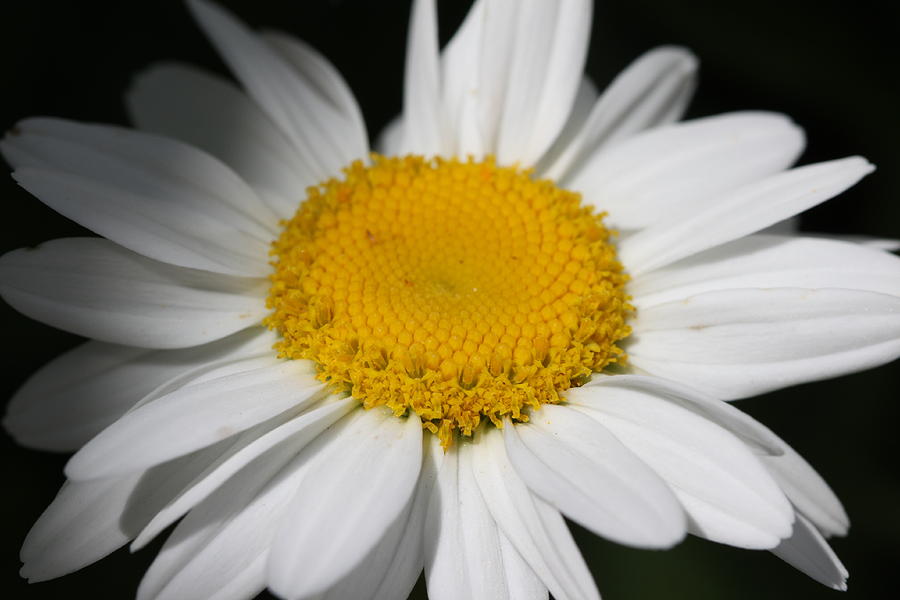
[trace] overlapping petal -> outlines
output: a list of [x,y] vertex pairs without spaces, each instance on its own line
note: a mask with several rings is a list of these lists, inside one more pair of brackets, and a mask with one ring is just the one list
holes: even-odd
[[177,348],[197,345],[220,339],[247,327],[258,324],[266,312],[264,300],[266,285],[264,280],[241,278],[172,266],[145,258],[105,240],[90,238],[67,238],[48,242],[35,249],[21,249],[5,254],[0,260],[0,293],[9,304],[26,315],[59,328],[104,342],[149,348]]
[[62,214],[121,245],[150,258],[180,266],[242,276],[261,277],[270,273],[266,258],[267,247],[276,229],[277,217],[238,176],[219,161],[193,147],[162,137],[111,126],[81,124],[58,119],[36,118],[24,120],[2,142],[3,153],[16,168],[14,178],[31,193]]
[[61,451],[76,451],[150,393],[184,376],[206,370],[222,361],[245,358],[269,352],[276,339],[275,334],[258,326],[206,345],[170,351],[157,351],[92,341],[83,344],[53,360],[30,377],[10,400],[3,424],[20,444],[46,450]]
[[321,397],[325,391],[324,385],[316,380],[313,365],[307,361],[281,361],[271,356],[235,362],[210,380],[195,382],[143,405],[128,413],[94,438],[71,458],[66,468],[67,475],[74,479],[92,479],[122,474],[151,466],[223,440],[289,410],[299,411]]
[[838,289],[771,288],[767,289],[729,289],[705,292],[680,300],[675,300],[642,309],[633,323],[634,334],[627,346],[632,366],[644,372],[681,382],[724,399],[736,399],[803,382],[828,378],[876,366],[894,360],[900,353],[900,296],[865,291]]

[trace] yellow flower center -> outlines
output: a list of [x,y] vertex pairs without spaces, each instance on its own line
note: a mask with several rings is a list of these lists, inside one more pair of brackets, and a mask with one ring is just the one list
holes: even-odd
[[414,411],[447,448],[457,432],[469,436],[484,417],[500,427],[504,417],[526,422],[529,408],[561,401],[560,393],[626,356],[616,343],[630,333],[626,320],[632,308],[624,291],[626,279],[601,215],[580,204],[580,196],[514,167],[500,167],[490,158],[482,162],[412,156],[398,158],[373,155],[370,167],[357,161],[344,170],[343,179],[332,179],[313,188],[272,248],[274,273],[267,305],[274,311],[265,322],[283,338],[276,347],[281,358],[315,360],[320,379],[354,395],[367,408],[386,405],[399,416]]

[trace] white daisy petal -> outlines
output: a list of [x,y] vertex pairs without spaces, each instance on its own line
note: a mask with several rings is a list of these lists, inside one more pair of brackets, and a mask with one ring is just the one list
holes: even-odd
[[799,512],[809,520],[826,536],[839,535],[846,535],[849,525],[849,519],[841,503],[828,485],[803,457],[784,443],[785,453],[781,456],[760,457],[762,461]]
[[843,591],[847,590],[848,571],[841,562],[822,536],[808,520],[798,513],[794,526],[792,536],[782,541],[780,545],[772,549],[772,553],[815,580],[831,588]]
[[171,351],[155,351],[92,341],[77,347],[47,364],[28,379],[10,400],[3,424],[20,444],[41,449],[59,451],[75,451],[122,415],[143,397],[176,377],[217,361],[254,355],[272,348],[276,338],[273,332],[260,328],[251,328],[220,340],[201,346]]
[[758,112],[743,112],[704,118],[652,130],[623,142],[607,151],[594,154],[567,182],[568,186],[582,193],[588,202],[609,213],[608,221],[614,227],[630,230],[648,227],[660,222],[670,222],[674,215],[692,215],[716,206],[721,194],[784,170],[796,160],[805,143],[802,131],[782,115]]
[[[390,410],[378,408],[355,412],[355,418],[342,421],[343,427],[335,433],[335,439],[329,442],[326,454],[318,457],[303,482],[303,488],[292,501],[288,512],[272,545],[268,579],[273,592],[286,597],[295,598],[322,593],[360,564],[404,509],[412,495],[422,465],[422,439],[421,420],[414,414],[399,420]],[[298,572],[297,565],[303,565],[304,569]]]
[[320,398],[325,386],[316,380],[314,369],[309,361],[281,361],[272,357],[235,362],[230,368],[230,373],[205,382],[190,384],[133,410],[102,432],[72,457],[66,468],[67,475],[75,480],[92,479],[126,473],[151,466],[227,438],[290,409],[299,410]]
[[310,83],[331,105],[335,107],[356,133],[361,136],[358,151],[365,151],[368,145],[365,123],[359,106],[346,81],[330,62],[311,46],[304,41],[279,31],[263,31],[263,37],[271,45],[288,61],[302,79]]
[[486,506],[500,529],[528,565],[557,600],[600,599],[590,573],[559,512],[529,491],[509,460],[504,446],[503,433],[491,426],[480,431],[473,446],[474,455],[472,467]]
[[[719,425],[737,437],[756,453],[768,457],[782,457],[787,451],[788,445],[763,425],[730,404],[678,383],[660,378],[637,375],[621,375],[607,376],[595,375],[584,388],[607,388],[633,390],[640,390],[673,403]],[[597,394],[605,393],[598,389]]]
[[192,147],[157,136],[109,126],[86,125],[55,119],[28,119],[18,124],[17,129],[2,141],[3,152],[17,168],[14,177],[18,183],[55,210],[106,237],[145,256],[180,266],[243,276],[265,276],[270,270],[266,260],[268,244],[275,232],[276,217],[243,181],[221,163]]
[[547,600],[549,596],[549,590],[526,562],[504,534],[498,530],[501,553],[506,581],[509,592],[509,598],[516,600]]
[[[519,6],[506,27],[510,28],[505,41],[510,45],[504,49],[508,53],[502,76],[505,81],[502,109],[499,116],[496,150],[497,159],[502,164],[519,163],[526,166],[533,165],[550,146],[564,125],[571,109],[581,80],[590,32],[592,3],[586,0],[572,0],[560,3],[529,0]],[[493,40],[485,38],[482,56],[492,53]],[[493,6],[489,3],[486,7],[489,19]]]
[[444,141],[443,113],[440,102],[439,61],[436,6],[434,0],[414,0],[411,11],[406,56],[406,68],[404,78],[403,121],[403,141],[400,147],[402,153],[423,154],[429,156],[448,151]]
[[[470,154],[480,158],[485,152],[487,147],[481,127],[480,113],[481,101],[489,102],[490,98],[479,92],[478,71],[482,63],[480,59],[482,30],[484,26],[486,0],[476,0],[463,22],[440,56],[440,65],[442,100],[448,134],[456,133],[456,139],[447,140],[451,154],[466,156]],[[487,84],[497,84],[498,79]]]
[[299,452],[296,444],[288,443],[277,447],[243,469],[188,514],[175,529],[142,580],[137,596],[138,600],[182,600],[186,598],[243,598],[256,596],[266,585],[266,564],[271,544],[291,500],[308,470],[315,453]]
[[524,482],[533,492],[560,510],[568,517],[599,535],[620,543],[641,547],[669,547],[682,540],[686,532],[685,516],[678,501],[663,481],[598,422],[566,407],[553,405],[546,405],[531,414],[530,422],[517,424],[507,421],[504,427],[504,438],[509,459]]
[[375,151],[385,156],[397,155],[401,153],[401,149],[404,137],[403,127],[403,123],[402,115],[395,118],[385,126],[379,135],[375,145]]
[[570,403],[599,421],[668,483],[688,514],[691,532],[711,540],[747,548],[771,548],[790,535],[793,510],[783,493],[756,456],[739,440],[722,428],[670,402],[639,389],[623,385],[571,389],[567,394]]
[[47,242],[36,248],[15,250],[0,257],[0,293],[9,304],[28,316],[67,331],[106,342],[151,348],[176,348],[203,344],[226,336],[259,322],[267,312],[263,298],[266,287],[264,280],[237,278],[219,274],[176,267],[148,259],[124,249],[106,240],[91,238],[67,238]]
[[633,322],[633,334],[627,347],[631,365],[648,373],[683,383],[724,399],[736,399],[807,381],[829,378],[889,362],[900,355],[900,297],[857,290],[772,288],[713,291],[640,310]]
[[630,136],[640,131],[678,120],[686,107],[696,83],[697,58],[685,48],[664,46],[651,50],[637,59],[615,78],[599,98],[575,136],[558,151],[550,162],[547,157],[542,158],[543,175],[567,183],[569,174],[577,171],[582,162],[598,149]]
[[633,297],[633,304],[640,310],[659,304],[685,299],[701,293],[728,289],[793,287],[808,288],[842,288],[900,295],[900,257],[861,245],[825,239],[766,235],[753,235],[703,252],[637,278],[629,284],[629,292]]
[[553,178],[547,171],[556,161],[575,141],[581,135],[598,97],[598,93],[595,85],[586,75],[581,81],[574,100],[573,105],[567,120],[551,147],[545,152],[535,167],[535,173],[541,177]]
[[623,240],[620,246],[619,258],[633,277],[658,269],[693,254],[755,232],[812,207],[838,194],[853,185],[874,168],[862,158],[853,157],[796,168],[767,178],[732,191],[709,203],[695,214],[675,214]]
[[253,98],[291,141],[306,164],[313,166],[317,181],[323,181],[354,160],[366,158],[367,150],[365,133],[343,115],[317,88],[314,82],[309,80],[286,59],[263,39],[250,31],[222,8],[201,0],[191,0],[188,4],[201,26]]
[[[502,599],[507,598],[514,599],[535,597],[534,589],[543,590],[543,598],[547,595],[546,589],[517,553],[503,537],[486,507],[473,473],[473,453],[470,441],[460,441],[459,446],[447,453],[436,482],[426,516],[425,543],[425,568],[429,597],[435,600],[478,597]],[[520,582],[514,579],[521,574],[526,578]],[[506,555],[503,550],[503,542],[507,544]]]
[[300,415],[261,435],[254,432],[249,443],[239,448],[234,454],[223,455],[175,498],[157,513],[135,540],[132,549],[139,549],[197,504],[205,499],[226,481],[252,461],[288,439],[298,450],[359,404],[351,398],[346,398],[323,406]]
[[137,127],[189,143],[222,160],[256,190],[266,200],[275,199],[279,202],[271,207],[280,218],[289,218],[296,209],[296,194],[317,182],[316,174],[299,156],[289,141],[258,107],[230,82],[195,67],[171,63],[154,65],[137,76],[126,97],[129,112]]
[[98,560],[128,542],[150,519],[156,511],[163,506],[215,457],[222,448],[217,446],[157,466],[147,471],[122,477],[90,482],[66,482],[54,500],[31,529],[23,545],[20,556],[23,563],[21,574],[32,582],[47,580],[75,571]]
[[426,435],[424,442],[422,470],[414,493],[406,509],[390,527],[383,538],[358,567],[323,594],[310,598],[310,600],[392,600],[408,597],[423,569],[423,530],[425,523],[427,506],[443,457],[443,452],[435,436]]

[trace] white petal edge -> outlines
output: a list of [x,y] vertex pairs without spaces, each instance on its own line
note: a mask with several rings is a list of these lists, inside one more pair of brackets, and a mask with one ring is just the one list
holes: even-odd
[[657,377],[629,374],[595,375],[583,388],[586,395],[590,389],[601,388],[589,393],[603,394],[602,388],[612,388],[614,393],[617,388],[643,392],[670,402],[720,426],[736,436],[756,454],[766,457],[780,457],[785,455],[789,448],[786,443],[765,426],[730,404],[679,383]]
[[266,565],[271,544],[290,502],[316,453],[300,450],[308,440],[300,439],[298,443],[288,442],[259,457],[229,480],[213,494],[191,511],[175,529],[142,580],[137,596],[138,600],[181,600],[185,598],[243,598],[255,596],[266,587]]
[[181,268],[148,259],[105,240],[93,238],[66,238],[47,242],[36,248],[15,250],[0,257],[0,293],[9,304],[27,316],[67,331],[106,342],[148,348],[176,348],[199,345],[219,339],[260,322],[267,312],[264,300],[267,287],[265,280],[240,278],[203,271]]
[[324,593],[308,600],[392,600],[408,597],[423,570],[423,533],[428,503],[444,454],[436,437],[426,433],[423,442],[423,463],[416,489],[406,509],[394,523],[379,543],[356,569]]
[[57,496],[33,526],[23,544],[20,556],[24,563],[20,574],[31,582],[43,581],[67,574],[95,562],[128,542],[150,519],[172,497],[212,460],[220,448],[214,447],[160,465],[147,471],[116,478],[87,482],[66,482]]
[[173,63],[161,63],[153,66],[138,74],[125,98],[130,115],[138,128],[177,139],[204,150],[227,164],[262,196],[263,200],[277,200],[271,206],[279,218],[289,218],[297,210],[296,195],[317,182],[316,176],[298,155],[292,144],[260,108],[232,83],[195,67]]
[[864,158],[852,157],[792,169],[727,193],[703,210],[693,214],[676,214],[623,240],[620,246],[619,258],[630,274],[636,277],[696,253],[753,233],[808,209],[844,191],[874,169]]
[[359,405],[353,398],[343,398],[309,410],[289,419],[284,423],[257,437],[233,453],[217,461],[201,474],[175,498],[158,512],[136,538],[132,545],[132,551],[140,549],[166,528],[210,495],[225,482],[246,466],[276,446],[283,443],[290,438],[290,443],[299,449]]
[[583,161],[597,151],[643,130],[660,126],[680,119],[696,86],[697,59],[689,50],[680,47],[664,46],[650,50],[636,59],[612,81],[592,107],[577,134],[556,152],[552,151],[541,160],[541,172],[543,176],[559,181],[563,185],[568,185],[568,176],[577,170]]
[[276,232],[277,218],[245,182],[221,162],[193,147],[151,134],[111,126],[83,124],[59,119],[33,118],[22,121],[0,144],[15,169],[14,179],[51,208],[82,225],[144,256],[179,266],[242,276],[265,276],[270,270],[267,261],[268,244]]
[[780,545],[770,551],[789,564],[825,586],[841,591],[847,591],[846,581],[849,574],[847,570],[822,536],[810,522],[798,513],[794,526],[792,536],[782,541]]
[[508,459],[502,432],[492,427],[479,429],[474,446],[473,470],[486,505],[501,531],[556,599],[561,600],[589,599],[599,600],[600,596],[588,569],[558,510],[530,492]]
[[[436,600],[480,597],[502,599],[516,599],[533,596],[534,586],[525,585],[526,597],[521,593],[523,589],[513,590],[509,584],[515,574],[509,572],[504,556],[501,534],[494,520],[486,508],[472,470],[472,452],[470,440],[460,440],[457,445],[446,454],[429,502],[424,535],[425,543],[425,570],[429,598]],[[522,565],[515,549],[511,548],[512,553],[510,565],[515,569],[522,567],[531,577],[526,579],[531,582],[537,578],[526,565]],[[544,598],[548,592],[538,581],[537,590],[543,588]]]
[[857,290],[772,288],[728,290],[702,293],[685,299],[649,307],[639,312],[633,322],[633,333],[627,345],[630,363],[643,372],[680,382],[726,400],[750,396],[799,383],[833,377],[884,364],[900,356],[900,297]]
[[674,217],[684,219],[715,207],[723,194],[782,171],[794,163],[804,146],[804,133],[784,115],[761,112],[737,112],[688,121],[645,132],[587,158],[583,166],[566,183],[567,187],[579,191],[588,202],[609,213],[607,220],[614,227],[625,230],[641,229],[663,222],[671,223]]
[[[508,60],[503,76],[506,80],[496,145],[496,156],[500,164],[518,163],[524,166],[533,166],[551,145],[563,127],[571,110],[581,80],[589,41],[592,10],[592,2],[585,0],[574,0],[558,3],[529,0],[525,2],[506,26],[512,29],[509,36]],[[494,40],[485,39],[485,43],[489,49]],[[493,5],[489,3],[486,8],[489,13]]]
[[637,388],[620,385],[571,389],[567,394],[570,405],[596,419],[667,482],[688,513],[691,533],[719,542],[746,548],[772,548],[790,534],[794,511],[778,485],[757,457],[738,439],[723,428],[669,401]]
[[122,474],[154,465],[230,437],[276,415],[292,409],[298,411],[319,399],[325,392],[324,385],[316,380],[314,367],[307,361],[283,361],[272,357],[236,362],[218,377],[209,381],[190,384],[133,410],[98,435],[72,457],[66,467],[67,476],[77,480],[99,478]]
[[359,106],[349,86],[340,73],[324,56],[304,41],[279,31],[264,30],[262,35],[265,40],[288,61],[302,79],[314,86],[323,97],[334,106],[347,122],[349,127],[359,135],[358,150],[364,152],[368,146],[365,123]]
[[156,351],[91,341],[74,348],[45,365],[23,384],[10,400],[3,423],[19,444],[39,449],[57,451],[75,451],[132,407],[143,397],[178,376],[218,361],[255,355],[270,349],[276,340],[274,333],[257,326],[206,345],[177,350]]
[[509,419],[504,424],[504,440],[509,460],[530,490],[557,508],[568,517],[602,537],[627,545],[646,548],[668,548],[681,541],[687,531],[687,522],[680,504],[664,481],[597,421],[565,406],[545,405],[532,413],[529,422],[513,424]]
[[[362,562],[405,508],[415,489],[422,462],[422,433],[420,420],[414,413],[402,420],[386,409],[375,408],[356,412],[353,421],[344,420],[345,425],[329,445],[327,454],[317,458],[304,479],[303,487],[292,501],[272,546],[268,568],[268,583],[273,592],[286,598],[300,598],[324,592]],[[304,565],[304,570],[299,572],[296,565]]]
[[789,287],[814,289],[823,288],[840,288],[900,295],[900,257],[872,248],[852,243],[818,238],[756,234],[713,248],[637,278],[629,284],[628,291],[634,298],[632,303],[640,310],[656,305],[687,298],[701,293],[728,289]]
[[443,112],[440,97],[438,37],[437,32],[437,14],[435,0],[414,0],[411,11],[407,43],[403,97],[403,140],[400,146],[401,152],[421,154],[428,156],[447,153],[449,149],[445,143]]
[[807,461],[788,445],[784,443],[785,451],[782,456],[764,456],[760,458],[796,508],[798,512],[811,522],[826,536],[839,535],[846,535],[850,524],[847,514],[838,498],[821,476],[817,473]]
[[358,130],[356,124],[346,118],[287,59],[262,38],[249,30],[226,10],[203,0],[189,0],[188,6],[224,59],[244,85],[250,95],[291,141],[302,158],[312,169],[318,182],[338,174],[341,168],[357,159],[365,159],[368,150],[364,131]]

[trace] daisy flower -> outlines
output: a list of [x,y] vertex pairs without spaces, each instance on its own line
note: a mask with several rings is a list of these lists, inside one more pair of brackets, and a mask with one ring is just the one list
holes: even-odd
[[646,52],[600,93],[583,77],[592,3],[478,0],[451,41],[439,50],[434,0],[413,2],[401,113],[372,148],[356,101],[337,71],[309,45],[280,33],[256,34],[213,3],[191,0],[189,7],[244,88],[191,67],[158,65],[140,76],[128,99],[137,130],[47,118],[24,119],[1,143],[17,182],[53,209],[104,237],[59,239],[0,258],[0,292],[11,307],[51,325],[92,339],[36,372],[14,396],[4,425],[25,446],[77,451],[66,467],[67,481],[22,546],[23,576],[37,582],[75,571],[130,543],[137,550],[177,523],[137,590],[139,599],[250,598],[266,589],[283,598],[406,598],[424,568],[430,598],[598,598],[597,589],[563,517],[607,539],[638,548],[671,548],[689,533],[735,547],[770,550],[823,584],[843,590],[847,573],[825,539],[847,532],[847,514],[821,477],[777,435],[725,401],[881,365],[900,355],[900,259],[873,246],[797,235],[778,225],[847,189],[873,169],[859,156],[792,168],[805,143],[801,130],[783,115],[744,111],[678,123],[693,89],[696,59],[684,48],[664,47]]

